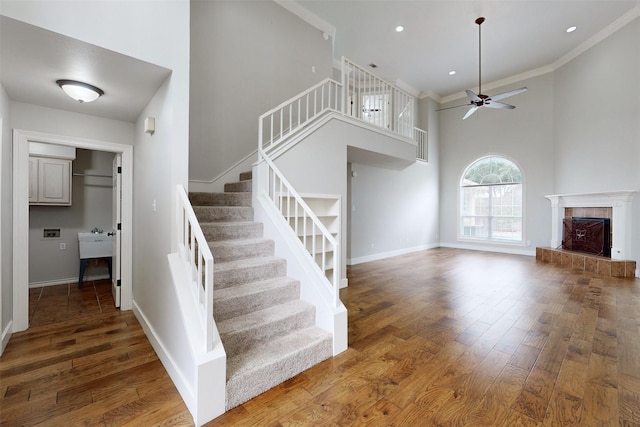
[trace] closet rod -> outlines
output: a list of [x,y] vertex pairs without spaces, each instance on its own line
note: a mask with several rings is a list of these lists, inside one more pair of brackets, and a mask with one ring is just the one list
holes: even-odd
[[98,177],[111,178],[114,176],[110,175],[92,174],[85,174],[77,173],[73,173],[73,176],[92,177]]

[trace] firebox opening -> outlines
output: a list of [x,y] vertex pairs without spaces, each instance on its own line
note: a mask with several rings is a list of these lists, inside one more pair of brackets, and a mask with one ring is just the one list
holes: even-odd
[[609,218],[573,217],[563,219],[563,233],[562,248],[569,250],[588,253],[611,258],[611,227]]

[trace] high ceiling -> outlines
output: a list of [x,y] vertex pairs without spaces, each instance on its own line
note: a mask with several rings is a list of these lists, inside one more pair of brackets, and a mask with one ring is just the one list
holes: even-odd
[[[376,64],[375,73],[408,89],[412,92],[429,94],[445,102],[460,96],[462,90],[476,88],[478,83],[478,27],[473,21],[482,15],[487,19],[482,26],[482,71],[483,89],[492,89],[492,82],[503,82],[508,78],[542,68],[558,65],[640,15],[640,0],[356,0],[275,0],[286,7],[303,8],[303,16],[334,35],[334,58],[344,56],[360,65]],[[131,122],[135,120],[170,73],[167,69],[132,58],[0,15],[0,75],[2,85],[12,100]],[[80,104],[64,96],[54,81],[64,78],[82,80],[102,88],[108,96],[95,103]],[[578,30],[570,34],[565,31],[568,26],[576,26]],[[401,24],[405,31],[398,33],[394,29]]]
[[[373,72],[393,82],[398,79],[417,91],[441,97],[455,98],[462,90],[478,88],[478,26],[474,22],[481,15],[487,19],[482,26],[482,70],[483,90],[486,83],[495,82],[545,67],[551,67],[565,61],[631,20],[640,16],[640,2],[635,0],[518,0],[486,1],[479,0],[295,0],[305,9],[335,28],[334,58],[346,57],[363,67],[373,62],[379,67]],[[567,33],[566,29],[572,26],[578,27],[573,33]],[[405,30],[398,33],[394,29],[400,24]],[[448,75],[451,70],[456,70],[455,76]]]

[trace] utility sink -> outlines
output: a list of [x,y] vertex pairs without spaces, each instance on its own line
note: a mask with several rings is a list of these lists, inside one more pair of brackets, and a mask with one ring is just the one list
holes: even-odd
[[81,259],[96,258],[112,257],[114,236],[104,232],[102,233],[96,233],[87,232],[78,234],[80,257]]

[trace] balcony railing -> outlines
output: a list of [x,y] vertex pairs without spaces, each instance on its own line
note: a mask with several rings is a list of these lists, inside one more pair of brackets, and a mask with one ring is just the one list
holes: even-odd
[[343,96],[343,113],[411,139],[414,137],[414,118],[415,98],[409,94],[343,57],[342,62],[342,83],[344,87]]

